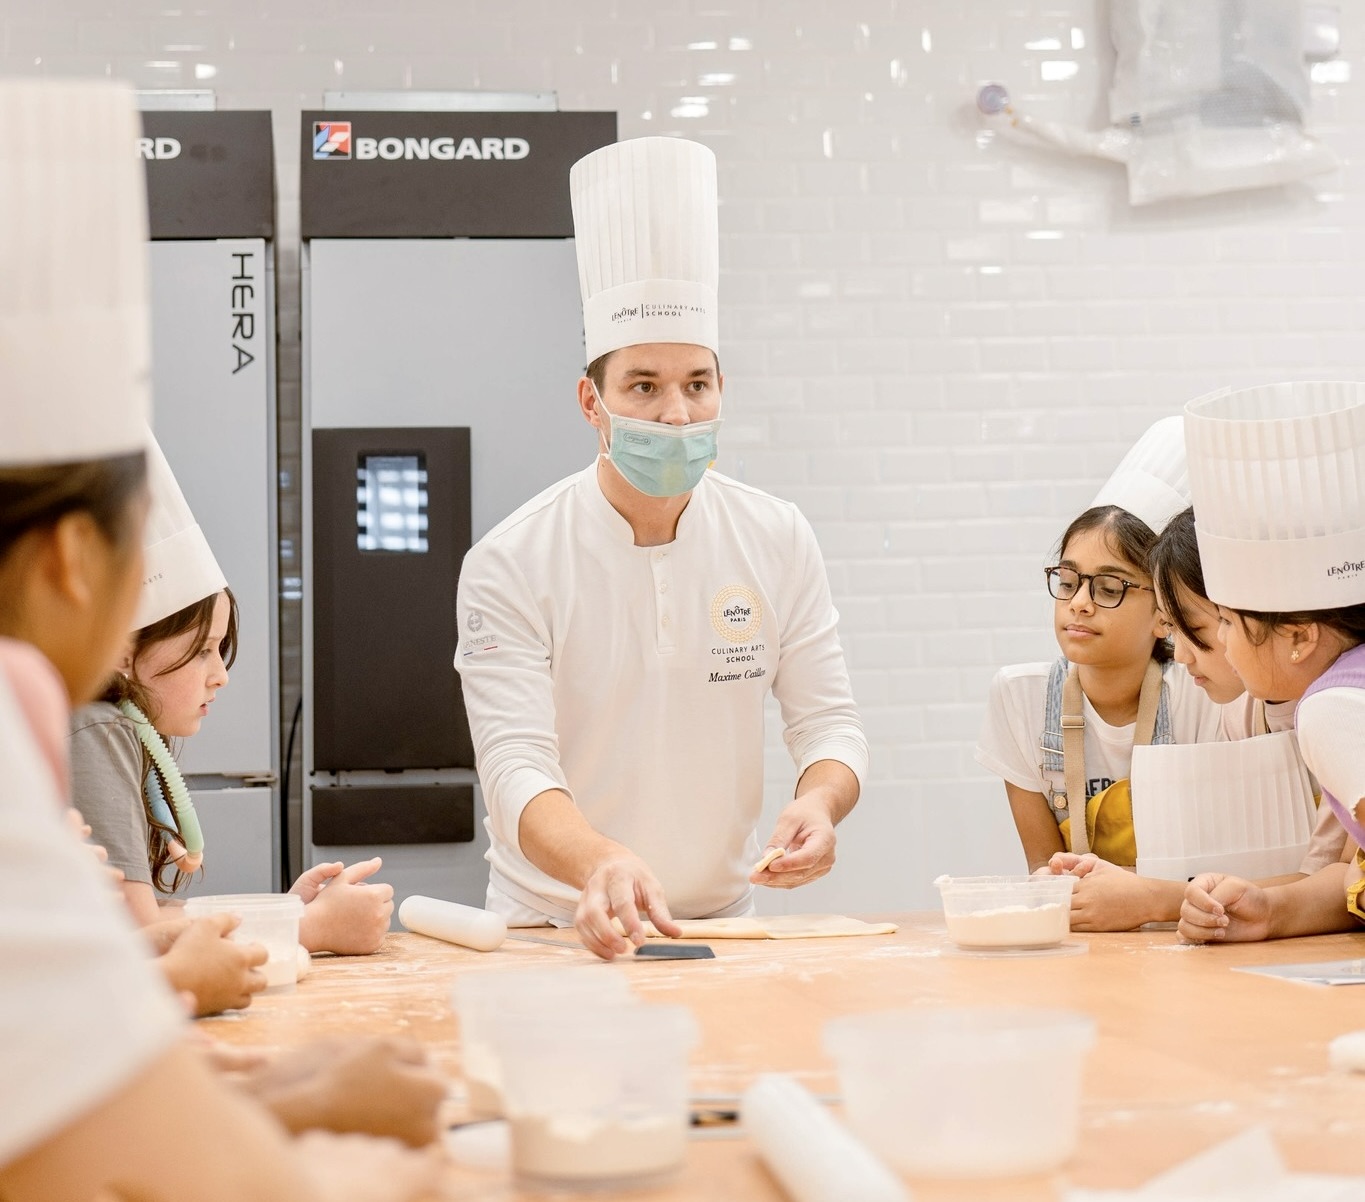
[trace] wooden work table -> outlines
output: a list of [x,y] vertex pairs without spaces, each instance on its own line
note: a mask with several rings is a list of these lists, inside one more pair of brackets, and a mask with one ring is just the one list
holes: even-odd
[[[1080,1153],[1062,1173],[998,1183],[912,1183],[918,1200],[1054,1199],[1062,1186],[1128,1188],[1254,1123],[1268,1124],[1292,1169],[1356,1173],[1365,1139],[1365,1076],[1334,1073],[1327,1067],[1327,1045],[1336,1035],[1365,1027],[1365,987],[1322,987],[1230,971],[1233,966],[1337,960],[1365,954],[1365,941],[1352,934],[1211,948],[1182,945],[1171,931],[1070,937],[1088,944],[1087,955],[1007,960],[955,957],[937,914],[900,916],[901,930],[891,936],[799,941],[713,941],[716,961],[624,961],[620,966],[645,1001],[686,1003],[697,1017],[703,1038],[691,1061],[694,1094],[738,1094],[760,1071],[788,1071],[816,1092],[837,1092],[838,1084],[821,1045],[821,1025],[838,1015],[896,1007],[1009,1004],[1075,1008],[1096,1018],[1100,1037],[1086,1067]],[[315,958],[310,975],[291,993],[259,997],[249,1010],[203,1021],[207,1033],[234,1044],[283,1048],[321,1035],[396,1034],[419,1040],[451,1078],[456,1099],[462,1094],[457,1024],[448,1001],[455,974],[595,962],[586,952],[510,941],[494,953],[479,953],[405,933],[390,935],[382,952],[368,958]],[[661,1190],[619,1196],[673,1202],[725,1202],[783,1197],[743,1137],[695,1139],[684,1175]],[[505,1172],[451,1167],[451,1197],[513,1199],[541,1197],[512,1187]]]

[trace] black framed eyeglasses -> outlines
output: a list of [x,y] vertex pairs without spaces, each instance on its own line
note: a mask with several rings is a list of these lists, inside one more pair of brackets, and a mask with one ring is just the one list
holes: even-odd
[[1068,567],[1053,566],[1045,569],[1049,593],[1057,600],[1068,601],[1076,596],[1084,582],[1089,581],[1090,595],[1095,605],[1104,608],[1118,608],[1131,588],[1155,592],[1151,587],[1139,584],[1108,573],[1090,574],[1080,573]]

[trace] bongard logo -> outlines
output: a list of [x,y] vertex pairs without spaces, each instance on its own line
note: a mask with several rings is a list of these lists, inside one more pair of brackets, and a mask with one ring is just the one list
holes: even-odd
[[1332,566],[1327,569],[1328,578],[1337,577],[1350,577],[1365,572],[1365,560],[1352,560],[1348,559],[1341,564]]
[[137,139],[138,157],[144,160],[171,160],[179,157],[182,152],[182,145],[178,139],[170,137],[143,137]]
[[354,142],[354,158],[358,160],[428,160],[457,161],[467,159],[509,161],[525,159],[529,156],[530,146],[526,139],[514,137],[456,138],[450,137],[387,137],[381,138],[355,137]]

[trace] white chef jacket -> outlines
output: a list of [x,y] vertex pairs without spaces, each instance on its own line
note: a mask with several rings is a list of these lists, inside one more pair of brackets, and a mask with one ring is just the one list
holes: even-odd
[[600,490],[595,463],[539,494],[480,540],[464,559],[457,606],[460,642],[456,653],[488,816],[491,907],[515,922],[571,922],[579,891],[539,871],[520,852],[518,834],[521,812],[535,796],[550,788],[567,791],[593,829],[629,848],[650,865],[677,917],[725,916],[747,911],[752,905],[748,876],[759,849],[755,830],[763,800],[764,701],[770,691],[780,702],[786,742],[799,773],[820,759],[839,760],[863,780],[868,748],[851,693],[824,566],[813,532],[796,507],[710,470],[696,486],[669,545],[643,548]]
[[94,857],[63,824],[64,801],[49,765],[38,752],[32,732],[4,672],[0,670],[0,1063],[4,1066],[0,1100],[0,1164],[7,1164],[106,1099],[169,1050],[179,1035],[185,1019]]

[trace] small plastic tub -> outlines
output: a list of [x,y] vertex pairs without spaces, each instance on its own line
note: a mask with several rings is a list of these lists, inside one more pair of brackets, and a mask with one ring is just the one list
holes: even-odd
[[528,1030],[546,1023],[561,1023],[581,1011],[627,1004],[633,997],[625,972],[602,965],[559,969],[469,972],[457,977],[452,989],[452,1005],[459,1019],[462,1066],[472,1115],[478,1118],[495,1118],[503,1116],[503,1070],[494,1037],[494,1022],[509,1015]]
[[825,1025],[824,1044],[837,1066],[849,1125],[879,1154],[904,1173],[929,1178],[988,1178],[1042,1173],[1055,1169],[1073,1155],[1078,1139],[1082,1068],[1095,1037],[1095,1023],[1076,1012],[1011,1008],[961,1008],[890,1011],[840,1018]]
[[504,1015],[494,1026],[504,1077],[506,1114],[510,1124],[513,1174],[532,1188],[573,1189],[633,1189],[653,1186],[676,1174],[684,1164],[689,1126],[687,1057],[697,1041],[696,1023],[686,1007],[633,1004],[582,1011],[567,1021],[548,1021],[528,1030],[515,1015]]
[[264,944],[270,958],[263,967],[268,990],[285,990],[294,988],[298,977],[299,922],[305,905],[298,895],[287,894],[250,894],[197,896],[185,900],[184,911],[186,918],[197,918],[220,913],[235,914],[241,921],[230,937],[238,942]]
[[940,877],[934,882],[939,887],[949,937],[962,948],[977,950],[1011,950],[1048,948],[1064,941],[1070,932],[1071,895],[1077,879],[1069,875],[1038,875],[1034,876]]

